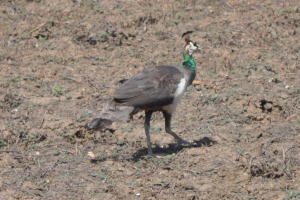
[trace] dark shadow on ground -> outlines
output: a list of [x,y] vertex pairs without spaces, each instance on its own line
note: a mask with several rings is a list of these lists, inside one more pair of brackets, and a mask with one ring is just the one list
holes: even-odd
[[[194,141],[194,145],[179,145],[176,143],[172,143],[167,146],[169,147],[161,147],[157,146],[153,148],[152,148],[154,155],[166,156],[172,154],[177,153],[186,148],[195,148],[204,146],[208,146],[209,147],[214,145],[218,143],[210,137],[204,137],[204,138]],[[140,160],[141,159],[147,159],[148,157],[148,153],[147,148],[141,148],[143,149],[139,149],[137,152],[133,154],[132,158],[130,158],[125,160],[130,160],[136,162]],[[121,158],[115,157],[114,158],[108,157],[104,157],[102,158],[96,158],[89,160],[92,161],[90,162],[95,164],[103,162],[107,160],[118,160]]]
[[[152,148],[154,155],[156,154],[165,155],[169,155],[175,153],[177,153],[186,148],[195,148],[205,146],[212,146],[218,143],[216,141],[209,137],[205,137],[203,138],[192,142],[196,143],[193,145],[179,145],[176,143],[172,143],[167,147],[161,147],[157,146],[153,148]],[[147,148],[144,148],[139,150],[133,155],[132,160],[136,162],[140,160],[140,159],[144,159],[148,154]]]

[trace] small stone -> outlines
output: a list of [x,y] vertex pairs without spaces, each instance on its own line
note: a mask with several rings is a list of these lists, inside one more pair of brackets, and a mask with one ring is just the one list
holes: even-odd
[[93,159],[95,158],[95,156],[93,152],[90,151],[86,154]]

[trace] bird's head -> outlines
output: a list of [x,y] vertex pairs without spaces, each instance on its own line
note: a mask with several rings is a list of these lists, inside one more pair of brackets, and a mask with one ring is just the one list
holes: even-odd
[[199,43],[195,42],[192,42],[190,38],[191,33],[193,33],[193,31],[188,31],[186,32],[181,36],[185,39],[185,41],[186,43],[184,47],[185,51],[189,53],[190,57],[195,51],[200,51],[202,49]]
[[195,51],[200,51],[201,49],[201,47],[199,43],[190,41],[188,42],[187,42],[184,49],[190,54],[188,55],[192,55]]

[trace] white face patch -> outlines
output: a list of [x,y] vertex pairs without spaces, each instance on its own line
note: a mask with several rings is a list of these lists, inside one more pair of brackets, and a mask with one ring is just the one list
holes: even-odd
[[188,50],[190,55],[192,55],[194,51],[198,49],[191,41],[189,44]]

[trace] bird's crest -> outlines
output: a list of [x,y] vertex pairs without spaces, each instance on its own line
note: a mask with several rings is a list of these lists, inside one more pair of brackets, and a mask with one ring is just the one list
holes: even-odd
[[182,34],[182,39],[183,37],[186,42],[187,45],[190,41],[191,43],[190,35],[195,31],[188,31]]

